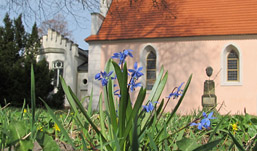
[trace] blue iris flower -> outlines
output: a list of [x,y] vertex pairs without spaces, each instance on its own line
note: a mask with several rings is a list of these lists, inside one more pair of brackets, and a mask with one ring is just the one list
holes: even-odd
[[132,73],[131,74],[132,77],[137,79],[143,75],[145,75],[141,72],[139,71],[142,71],[143,67],[140,67],[138,68],[137,62],[135,62],[134,67],[134,69],[128,69],[128,71]]
[[191,123],[190,126],[198,126],[198,129],[201,130],[203,129],[201,128],[210,129],[211,123],[210,119],[215,119],[215,117],[213,117],[213,112],[209,113],[208,117],[207,115],[204,111],[203,113],[203,117],[204,117],[201,121],[200,123]]
[[114,53],[113,56],[110,58],[115,59],[119,59],[120,61],[119,60],[119,65],[124,64],[126,57],[129,56],[133,58],[133,56],[131,52],[132,51],[134,51],[130,49],[126,49],[124,50],[122,51],[124,52]]
[[175,92],[170,93],[168,97],[166,98],[171,98],[173,95],[173,99],[175,99],[182,95],[183,90],[180,88],[183,86],[184,82],[182,82]]
[[143,109],[147,112],[153,111],[154,107],[152,103],[153,102],[149,102],[149,104],[147,105],[143,105]]
[[104,70],[104,72],[97,73],[95,76],[96,81],[97,80],[101,80],[102,82],[102,86],[106,86],[108,82],[110,76],[112,75],[113,71],[111,71],[108,73],[107,74]]
[[131,79],[131,81],[128,85],[130,86],[131,93],[132,92],[134,91],[136,87],[141,87],[141,83],[137,83],[136,84],[135,79]]

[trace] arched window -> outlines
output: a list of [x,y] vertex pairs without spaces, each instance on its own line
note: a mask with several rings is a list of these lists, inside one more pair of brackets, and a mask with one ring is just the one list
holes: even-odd
[[232,49],[229,53],[228,51],[227,60],[227,81],[239,81],[239,59],[238,55],[236,51]]
[[221,85],[242,85],[243,83],[242,62],[242,53],[240,48],[234,44],[230,44],[225,46],[221,54]]
[[147,90],[151,90],[155,82],[156,78],[156,55],[154,51],[149,51],[147,55],[146,66],[146,88]]
[[54,81],[52,82],[54,82],[54,86],[57,87],[58,87],[60,82],[59,79],[60,76],[63,76],[63,69],[64,65],[63,61],[57,60],[58,61],[54,61],[53,64],[54,77]]

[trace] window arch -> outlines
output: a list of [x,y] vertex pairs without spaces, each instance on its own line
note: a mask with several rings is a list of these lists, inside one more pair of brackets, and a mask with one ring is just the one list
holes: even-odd
[[[140,55],[140,62],[143,67],[142,73],[143,71],[144,75],[141,79],[140,78],[142,84],[147,90],[151,90],[154,84],[156,79],[159,72],[158,73],[159,67],[159,60],[158,51],[151,43],[147,43],[149,44],[144,45],[141,50]],[[147,91],[147,93],[149,92],[151,91]]]
[[227,81],[239,81],[239,58],[237,52],[232,49],[228,54],[227,57]]
[[55,87],[58,87],[60,82],[59,79],[60,76],[63,76],[63,69],[64,65],[63,61],[57,60],[53,62],[53,68],[54,74],[54,78],[53,82]]
[[146,88],[147,90],[151,90],[155,82],[156,78],[156,55],[154,51],[152,50],[153,51],[149,51],[147,55],[146,62]]
[[222,59],[221,63],[222,75],[222,79],[221,77],[222,83],[222,85],[242,85],[242,61],[240,49],[234,45],[230,44],[224,48],[221,58]]

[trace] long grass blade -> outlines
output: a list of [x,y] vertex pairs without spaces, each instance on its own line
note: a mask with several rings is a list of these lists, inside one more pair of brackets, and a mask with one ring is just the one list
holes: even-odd
[[113,80],[109,79],[108,86],[108,103],[107,101],[108,105],[110,114],[111,122],[113,128],[114,136],[117,130],[117,120],[116,120],[117,118],[116,111],[114,103],[113,92],[113,86],[112,81]]
[[56,124],[57,124],[65,138],[69,143],[69,145],[70,143],[75,150],[75,146],[72,140],[69,136],[65,129],[64,128],[61,123],[57,118],[54,113],[44,100],[40,98],[41,100],[44,104],[48,111],[48,112],[51,116]]
[[89,100],[88,110],[88,114],[91,118],[92,114],[92,110],[93,96],[93,87],[91,90],[91,94]]
[[229,131],[229,136],[230,136],[237,147],[240,151],[245,151],[245,150],[242,146],[230,132]]
[[[180,97],[178,102],[172,112],[169,116],[166,122],[167,126],[168,124],[172,118],[174,116],[180,105],[181,104],[184,97],[190,84],[192,78],[192,74],[191,74],[187,82],[183,91],[183,93],[181,97]],[[155,141],[159,138],[162,133],[164,128],[162,128],[162,129],[158,134],[155,139]]]
[[148,98],[148,100],[152,100],[156,92],[158,87],[163,75],[164,71],[164,70],[163,66],[162,66],[158,76],[156,79],[156,80],[150,94]]
[[210,150],[215,147],[219,144],[221,140],[224,140],[222,139],[224,138],[220,139],[210,142],[199,147],[198,147],[192,151],[205,151]]
[[34,73],[33,64],[31,64],[31,105],[32,113],[31,128],[31,137],[34,141],[35,137],[35,125],[34,127],[35,123],[35,111],[36,105],[35,107],[36,102],[35,104],[36,99],[35,92],[35,78]]

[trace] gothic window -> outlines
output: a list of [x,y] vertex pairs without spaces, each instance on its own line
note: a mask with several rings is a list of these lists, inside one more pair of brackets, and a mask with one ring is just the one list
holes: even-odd
[[232,50],[228,53],[227,60],[227,81],[239,81],[239,58],[237,52],[233,50]]
[[155,82],[156,78],[156,56],[155,52],[151,51],[149,51],[147,55],[146,64],[146,88],[147,90],[151,90]]
[[54,80],[53,83],[54,81],[54,86],[57,87],[59,86],[60,82],[60,81],[59,77],[62,76],[63,76],[63,68],[64,66],[63,61],[58,60],[54,62],[53,65],[54,76]]

